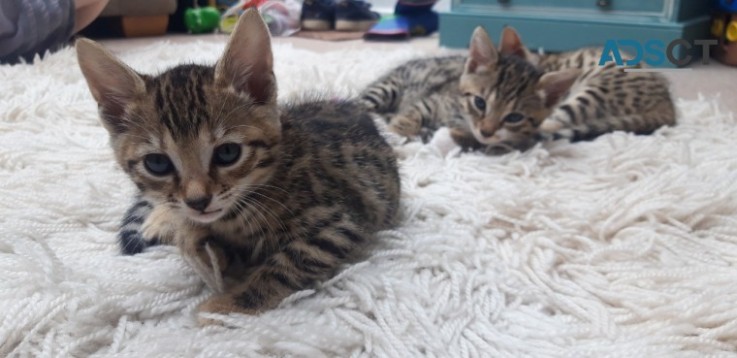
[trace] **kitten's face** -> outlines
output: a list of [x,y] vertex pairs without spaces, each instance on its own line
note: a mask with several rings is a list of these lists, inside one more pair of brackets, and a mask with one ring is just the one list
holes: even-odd
[[552,113],[558,102],[569,89],[579,75],[579,71],[575,70],[560,71],[543,74],[532,64],[517,56],[502,56],[494,46],[486,32],[480,27],[474,31],[469,50],[469,57],[459,84],[461,92],[464,93],[464,104],[472,133],[475,139],[480,143],[490,147],[500,147],[506,149],[525,149],[536,142],[539,125]]
[[551,108],[545,105],[545,97],[537,91],[537,85],[540,75],[531,65],[524,64],[520,61],[504,58],[493,68],[487,70],[464,74],[461,78],[460,87],[464,96],[464,105],[472,132],[477,141],[488,146],[510,147],[519,149],[528,146],[535,138],[538,126],[552,112]]
[[281,139],[281,129],[276,102],[276,90],[268,32],[257,12],[247,12],[241,18],[222,57],[214,67],[187,65],[175,67],[155,77],[138,74],[98,45],[88,40],[78,40],[77,48],[80,67],[97,102],[103,124],[109,132],[116,159],[147,199],[157,204],[169,206],[186,218],[199,223],[211,223],[234,209],[239,194],[265,183],[275,171],[276,155]]
[[126,115],[134,125],[128,126],[123,134],[112,139],[117,159],[145,197],[157,203],[168,205],[193,221],[204,223],[213,222],[230,211],[241,193],[266,182],[274,171],[276,151],[282,135],[275,105],[258,105],[248,98],[240,96],[201,79],[212,78],[213,72],[210,68],[187,66],[174,69],[148,81],[147,93],[129,107]]

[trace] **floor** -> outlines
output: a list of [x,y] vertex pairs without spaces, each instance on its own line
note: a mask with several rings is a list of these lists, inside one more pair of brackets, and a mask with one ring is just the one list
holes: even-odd
[[[677,97],[688,99],[696,99],[701,95],[711,98],[715,96],[720,96],[725,109],[737,114],[737,100],[734,100],[737,89],[737,67],[729,67],[713,60],[707,65],[695,64],[685,69],[665,73],[671,82],[673,94]],[[419,38],[403,42],[368,42],[361,40],[357,40],[334,42],[323,41],[296,37],[274,37],[274,43],[290,43],[294,46],[318,52],[353,49],[369,47],[389,51],[407,46],[428,51],[439,49],[438,37],[437,35],[424,38]],[[101,41],[115,52],[147,45],[157,41],[186,42],[202,40],[207,41],[227,41],[227,35],[217,34],[210,34],[206,35],[169,35],[162,37],[123,39],[112,39]]]

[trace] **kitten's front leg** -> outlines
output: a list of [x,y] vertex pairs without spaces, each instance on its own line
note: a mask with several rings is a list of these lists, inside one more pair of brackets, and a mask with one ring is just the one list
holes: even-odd
[[401,100],[402,93],[398,90],[400,86],[396,83],[396,80],[389,78],[377,82],[368,86],[359,96],[359,102],[363,104],[368,110],[378,113],[384,113],[395,112],[398,104]]
[[398,114],[389,119],[389,129],[403,136],[412,137],[420,135],[424,127],[432,133],[438,128],[446,124],[447,120],[458,112],[453,107],[453,98],[444,94],[433,94],[413,102],[411,105],[400,110]]
[[[398,113],[389,120],[389,129],[398,134],[408,137],[414,137],[419,135],[423,135],[423,141],[427,142],[432,133],[442,126],[449,125],[452,118],[458,115],[459,111],[455,100],[452,96],[445,93],[435,93],[411,103],[410,105],[400,109]],[[427,129],[426,133],[422,133],[423,129]]]
[[230,262],[222,247],[218,244],[218,240],[215,237],[207,228],[184,223],[177,233],[174,240],[183,255],[192,258],[208,269],[213,270],[215,266],[211,259],[209,248],[217,261],[218,273],[212,272],[214,274],[219,274],[226,270]]
[[152,209],[141,227],[141,232],[143,237],[156,239],[158,243],[168,245],[173,244],[175,234],[180,227],[184,225],[183,221],[173,210],[173,209],[165,205],[158,205]]
[[[290,277],[286,271],[270,265],[263,265],[250,274],[246,282],[231,287],[224,293],[217,293],[201,304],[198,309],[200,313],[216,313],[221,314],[238,313],[254,315],[275,307],[285,298],[293,293],[306,287],[296,282],[301,278],[295,277]],[[201,325],[217,324],[219,321],[200,316],[199,321]]]
[[[348,224],[336,227],[327,227],[315,237],[304,240],[295,240],[268,259],[259,267],[255,268],[244,282],[229,289],[224,294],[217,294],[206,301],[199,307],[199,312],[227,314],[233,312],[248,314],[256,314],[275,307],[285,298],[295,292],[306,288],[315,282],[326,278],[353,253],[354,249],[366,241],[366,235]],[[199,323],[206,324],[216,323],[212,319],[201,318]]]
[[453,141],[461,147],[464,152],[467,151],[480,149],[484,147],[481,143],[477,141],[473,134],[465,130],[458,128],[450,128],[450,134]]
[[420,114],[411,110],[410,112],[402,113],[392,116],[389,121],[389,130],[397,134],[407,137],[414,137],[420,135],[421,131],[422,118]]
[[122,253],[126,255],[133,255],[142,252],[145,248],[161,244],[170,244],[172,239],[177,220],[172,214],[166,206],[155,206],[147,200],[139,197],[129,209],[127,210],[121,225],[118,237]]

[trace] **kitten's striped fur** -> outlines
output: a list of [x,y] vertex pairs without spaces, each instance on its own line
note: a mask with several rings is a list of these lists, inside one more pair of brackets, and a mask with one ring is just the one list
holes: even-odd
[[[248,11],[241,17],[222,58],[214,67],[191,65],[177,66],[155,77],[137,74],[98,45],[88,40],[79,40],[77,47],[80,65],[99,107],[103,123],[109,132],[117,160],[141,191],[140,196],[128,212],[121,228],[120,237],[123,253],[132,254],[158,242],[178,245],[184,254],[213,267],[204,245],[213,249],[219,267],[229,283],[225,293],[215,295],[200,306],[200,311],[224,313],[233,312],[255,313],[274,307],[289,294],[329,277],[342,264],[353,258],[371,239],[373,232],[394,226],[398,209],[400,185],[395,155],[376,128],[370,116],[360,105],[349,102],[312,102],[279,107],[276,103],[276,90],[268,31],[257,11]],[[153,153],[164,154],[170,158],[173,170],[165,175],[153,175],[164,167]],[[224,161],[237,151],[230,144],[238,145],[242,154],[234,161]]]
[[388,117],[391,130],[401,135],[412,136],[420,134],[427,140],[440,127],[445,126],[462,129],[467,127],[466,121],[461,103],[455,99],[461,95],[458,85],[458,80],[463,73],[466,56],[456,56],[425,58],[411,60],[389,72],[367,87],[359,97],[372,111]]
[[159,237],[144,238],[142,232],[142,227],[145,220],[151,213],[153,209],[153,205],[148,201],[137,195],[133,205],[126,211],[118,234],[122,252],[127,255],[135,254],[143,251],[148,246],[159,244]]
[[[420,135],[425,139],[437,128],[444,125],[449,126],[457,142],[465,147],[485,148],[494,152],[515,149],[523,150],[541,139],[552,138],[565,138],[573,141],[590,139],[615,130],[623,130],[641,134],[647,134],[664,125],[674,125],[675,112],[668,88],[667,80],[659,74],[626,72],[614,66],[598,67],[601,49],[589,48],[564,54],[542,55],[533,54],[524,47],[516,32],[510,28],[505,29],[502,39],[500,52],[496,50],[485,32],[479,28],[474,32],[468,57],[458,56],[414,60],[398,67],[369,86],[360,97],[369,108],[388,117],[390,130],[409,137]],[[483,112],[471,102],[478,97],[487,105]],[[480,71],[469,71],[469,64],[474,61],[483,63]],[[511,114],[524,120],[512,123],[504,120]],[[512,58],[524,59],[527,65],[517,63]],[[537,78],[540,82],[521,80],[525,78]],[[505,87],[514,92],[504,92]],[[534,92],[539,98],[535,101]]]

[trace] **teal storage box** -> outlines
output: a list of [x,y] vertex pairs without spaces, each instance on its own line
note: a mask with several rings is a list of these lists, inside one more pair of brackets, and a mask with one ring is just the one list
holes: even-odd
[[[566,51],[586,46],[602,46],[607,40],[630,39],[644,43],[650,40],[660,40],[667,44],[677,39],[684,39],[692,43],[695,39],[709,39],[710,2],[702,0],[453,0],[451,11],[440,14],[440,45],[454,48],[466,48],[474,27],[483,26],[497,42],[504,26],[511,26],[518,30],[527,46],[533,50],[541,48],[548,52]],[[691,54],[697,59],[701,54],[701,48],[694,46]],[[677,56],[684,56],[684,49],[679,46]]]

